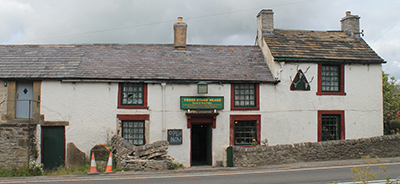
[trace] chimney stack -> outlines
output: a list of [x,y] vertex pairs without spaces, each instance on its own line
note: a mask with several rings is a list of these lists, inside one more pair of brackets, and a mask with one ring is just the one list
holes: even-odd
[[174,49],[181,50],[186,50],[186,46],[187,28],[187,24],[181,21],[184,19],[182,17],[178,17],[178,19],[176,23],[174,25]]
[[352,38],[360,38],[360,34],[359,21],[360,17],[357,15],[351,15],[351,12],[349,11],[347,11],[346,14],[347,15],[340,20],[341,24],[341,30],[345,32]]
[[274,26],[273,15],[274,13],[272,9],[262,9],[257,15],[257,27],[259,36],[262,35],[274,35]]

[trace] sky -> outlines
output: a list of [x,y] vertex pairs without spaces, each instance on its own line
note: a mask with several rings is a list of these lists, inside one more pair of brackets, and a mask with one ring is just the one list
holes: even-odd
[[400,0],[394,0],[189,0],[56,0],[0,0],[0,44],[85,44],[106,43],[129,44],[173,44],[173,25],[179,16],[183,17],[183,21],[188,24],[187,43],[195,45],[254,45],[256,34],[256,15],[262,9],[272,9],[274,13],[274,27],[278,29],[313,30],[320,31],[341,29],[340,19],[345,16],[345,11],[351,11],[353,15],[360,15],[360,27],[364,32],[363,38],[377,54],[388,62],[381,67],[386,72],[400,80],[400,31]]

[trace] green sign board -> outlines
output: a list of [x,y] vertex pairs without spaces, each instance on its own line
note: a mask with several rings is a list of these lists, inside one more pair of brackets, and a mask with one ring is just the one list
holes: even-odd
[[181,109],[223,109],[224,107],[224,97],[181,97]]

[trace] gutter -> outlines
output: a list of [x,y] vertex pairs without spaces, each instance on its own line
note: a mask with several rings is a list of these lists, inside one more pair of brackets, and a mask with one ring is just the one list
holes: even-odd
[[316,58],[275,58],[274,61],[280,62],[284,61],[285,62],[325,62],[344,63],[351,63],[370,64],[378,64],[387,63],[387,61],[381,60],[351,60],[345,59],[347,60],[339,59],[334,59]]

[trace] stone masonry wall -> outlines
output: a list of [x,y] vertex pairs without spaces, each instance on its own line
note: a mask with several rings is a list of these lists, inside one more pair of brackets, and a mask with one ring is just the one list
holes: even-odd
[[385,136],[380,136],[376,137],[355,139],[321,142],[311,142],[270,146],[246,147],[233,147],[233,158],[234,166],[252,167],[264,165],[301,162],[317,161],[340,160],[361,158],[360,153],[374,157],[376,156],[381,157],[395,157],[400,155],[400,135],[389,135]]
[[4,82],[6,81],[0,80],[0,122],[2,117],[4,113],[5,114],[6,114],[7,100],[6,102],[7,98],[7,87],[4,87]]
[[[0,124],[0,167],[10,169],[22,166],[28,162],[28,154],[30,145],[32,139],[29,139],[29,124],[8,124],[2,123],[4,124]],[[32,124],[31,126],[32,136],[35,132],[35,124]],[[35,153],[31,152],[30,159],[35,160]]]

